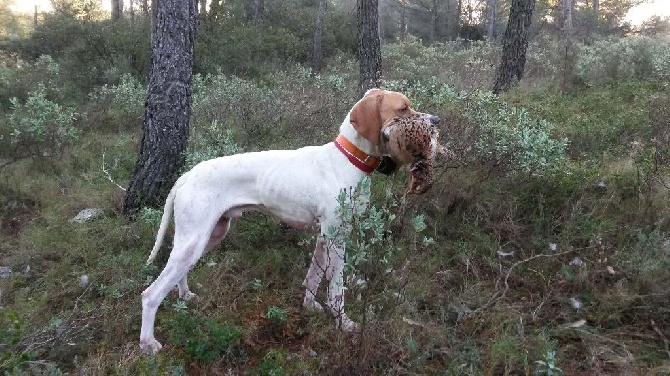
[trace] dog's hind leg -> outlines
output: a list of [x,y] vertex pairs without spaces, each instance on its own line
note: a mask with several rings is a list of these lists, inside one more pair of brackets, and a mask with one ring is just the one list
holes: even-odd
[[[204,251],[206,253],[218,245],[225,237],[230,227],[231,218],[221,217],[216,224],[210,235],[209,239]],[[197,296],[196,294],[190,291],[187,281],[187,274],[178,282],[179,297],[182,299],[187,301]]]
[[164,269],[156,279],[142,294],[142,323],[140,337],[140,347],[143,353],[154,354],[163,346],[154,338],[154,325],[156,313],[159,305],[168,293],[180,280],[185,279],[187,273],[204,252],[208,239],[206,234],[199,233],[193,234],[189,234],[188,237],[181,236],[178,231],[175,234],[174,246]]

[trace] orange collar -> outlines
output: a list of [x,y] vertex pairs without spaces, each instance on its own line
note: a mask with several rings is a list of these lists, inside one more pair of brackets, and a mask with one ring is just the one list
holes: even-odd
[[348,158],[351,163],[364,172],[371,173],[379,166],[380,162],[379,158],[369,155],[354,145],[341,134],[335,138],[334,143],[337,148]]

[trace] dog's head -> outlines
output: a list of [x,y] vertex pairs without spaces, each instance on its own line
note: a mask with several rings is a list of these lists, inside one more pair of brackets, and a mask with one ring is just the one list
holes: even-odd
[[[367,91],[363,98],[356,103],[350,112],[349,119],[355,130],[374,145],[379,145],[382,127],[392,119],[397,117],[402,118],[408,118],[420,113],[411,108],[411,101],[404,95],[397,92],[378,89],[372,89]],[[434,117],[438,122],[440,118]]]

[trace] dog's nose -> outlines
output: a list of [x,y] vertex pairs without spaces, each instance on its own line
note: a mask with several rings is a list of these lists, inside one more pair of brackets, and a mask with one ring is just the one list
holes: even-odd
[[437,116],[431,115],[428,120],[434,125],[436,126],[440,124],[440,118]]

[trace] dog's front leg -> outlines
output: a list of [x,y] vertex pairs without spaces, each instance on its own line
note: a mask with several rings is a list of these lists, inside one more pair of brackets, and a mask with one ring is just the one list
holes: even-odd
[[350,319],[346,315],[344,307],[344,298],[343,273],[345,258],[345,249],[343,245],[337,245],[331,241],[326,242],[328,260],[327,261],[328,266],[326,270],[326,277],[329,281],[328,292],[328,306],[331,312],[337,321],[337,326],[342,330],[346,332],[359,332],[359,325]]
[[318,288],[327,268],[326,259],[326,255],[324,251],[325,239],[323,236],[319,236],[316,245],[308,272],[302,285],[305,289],[305,298],[303,304],[304,307],[309,310],[321,311],[323,309],[316,299],[316,295]]

